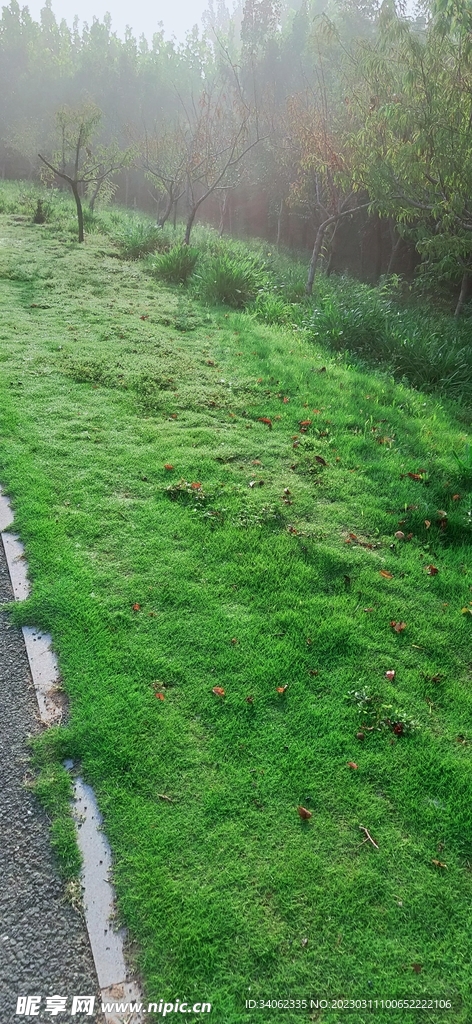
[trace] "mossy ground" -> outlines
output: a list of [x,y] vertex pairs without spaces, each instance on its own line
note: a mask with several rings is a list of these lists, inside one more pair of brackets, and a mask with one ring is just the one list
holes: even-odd
[[[16,618],[51,631],[71,709],[69,724],[44,736],[44,763],[50,766],[72,756],[97,795],[113,850],[120,914],[136,944],[147,998],[211,1000],[216,1024],[256,1020],[244,1001],[264,998],[453,999],[449,1019],[466,1024],[472,1011],[470,974],[472,870],[470,841],[472,677],[470,659],[472,591],[470,481],[460,476],[452,452],[462,450],[468,438],[452,410],[381,375],[362,373],[295,330],[263,326],[248,315],[199,306],[182,291],[168,290],[149,278],[137,263],[122,261],[110,237],[90,234],[82,247],[65,231],[19,222],[8,212],[1,217],[0,479],[11,499],[33,580],[32,598],[13,610]],[[402,736],[387,726],[355,736],[366,720],[348,694],[364,689],[389,710],[380,715],[405,724]],[[341,1010],[286,1009],[282,1020],[339,1024]],[[349,1019],[391,1021],[392,1010],[357,1008]],[[421,1011],[421,1020],[444,1021],[446,1010]],[[257,1011],[268,1024],[281,1020],[281,1009]],[[406,1024],[420,1020],[419,1010],[395,1011]],[[298,804],[313,812],[309,821],[299,819]],[[364,825],[379,847],[365,841]],[[407,623],[398,633],[390,622]]]

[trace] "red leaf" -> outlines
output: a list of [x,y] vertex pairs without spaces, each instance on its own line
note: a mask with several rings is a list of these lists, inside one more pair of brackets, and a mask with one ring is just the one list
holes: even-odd
[[455,501],[459,501],[461,496],[459,494],[455,494],[452,496],[452,500]]
[[174,469],[174,467],[172,464],[168,463],[164,465],[164,468],[169,471]]
[[422,481],[423,479],[422,475],[418,473],[414,473],[410,472],[406,475],[410,478],[416,481]]
[[197,490],[201,489],[202,485],[200,481],[199,483],[198,481],[196,482],[192,482],[190,485],[191,489]]
[[391,627],[398,633],[402,632],[406,627],[406,623],[401,621],[399,622],[392,620],[390,623]]
[[298,806],[297,809],[299,815],[303,820],[307,820],[311,818],[312,816],[312,812],[311,812],[302,806]]
[[288,397],[284,397],[283,399],[283,403],[285,404],[289,403],[290,399]]
[[281,694],[284,694],[286,691],[288,687],[288,684],[283,685],[285,686],[280,686],[276,687],[277,692]]
[[391,579],[393,578],[393,574],[386,570],[380,570],[380,574],[383,578],[387,579]]
[[156,694],[155,692],[155,697],[160,700],[163,701],[165,700],[165,695],[161,692],[157,692]]
[[399,735],[403,735],[404,731],[404,727],[403,723],[399,722],[398,722],[393,725],[393,730],[394,734]]
[[312,421],[309,419],[304,419],[306,420],[299,421],[299,425],[301,428],[306,427],[310,425]]
[[139,603],[135,603],[134,605],[133,603],[132,610],[135,611],[139,611],[141,606],[140,605]]
[[354,762],[353,761],[349,761],[348,763],[347,761],[347,766],[354,770],[358,769],[358,765]]
[[221,697],[225,695],[225,690],[221,687],[217,686],[212,689],[212,692],[216,695]]
[[259,416],[258,421],[264,423],[268,425],[269,429],[272,429],[272,422],[270,418],[268,417],[260,417]]
[[385,676],[389,681],[393,681],[393,680],[395,677],[395,670],[388,670],[387,672],[386,670]]
[[428,565],[426,568],[427,574],[431,576],[438,574],[439,571],[438,568],[433,565]]
[[327,466],[328,465],[324,458],[318,455],[315,455],[315,461],[319,464],[323,466]]

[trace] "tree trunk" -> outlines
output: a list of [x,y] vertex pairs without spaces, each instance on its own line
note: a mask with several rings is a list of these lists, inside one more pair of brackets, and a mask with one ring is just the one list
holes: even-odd
[[321,223],[317,232],[310,262],[305,292],[307,295],[311,295],[316,271],[316,267],[322,247],[324,237],[326,230],[330,224],[334,223],[337,218],[331,217]]
[[158,217],[157,224],[158,227],[163,228],[165,224],[171,213],[174,202],[172,192],[170,192],[168,196],[168,200],[164,211],[162,215]]
[[74,197],[76,203],[78,223],[78,239],[79,243],[84,243],[84,222],[82,205],[80,196],[79,194],[77,182],[71,181],[71,187]]
[[382,223],[381,219],[377,214],[375,234],[376,244],[376,252],[374,276],[376,281],[378,281],[382,273],[383,253],[383,242]]
[[93,192],[89,201],[89,208],[91,213],[93,214],[94,210],[94,206],[100,189],[101,182],[99,182]]
[[225,191],[223,201],[220,205],[220,213],[219,232],[219,236],[222,237],[224,231],[224,227],[226,211],[228,200],[228,193],[229,192]]
[[463,274],[460,292],[455,311],[454,316],[459,317],[463,306],[470,294],[472,283],[472,273],[470,270],[466,269]]
[[393,244],[390,257],[389,262],[386,273],[389,275],[393,273],[394,268],[396,264],[397,258],[402,242],[402,237],[403,236],[399,235]]
[[277,249],[279,249],[281,237],[282,223],[284,211],[284,198],[282,198],[280,204],[277,221],[277,230],[276,245]]
[[184,244],[189,245],[190,241],[190,237],[195,218],[197,212],[198,206],[194,206],[191,211],[188,217],[184,239]]

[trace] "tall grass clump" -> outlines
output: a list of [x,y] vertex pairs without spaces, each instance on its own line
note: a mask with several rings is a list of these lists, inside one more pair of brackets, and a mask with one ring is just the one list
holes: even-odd
[[223,304],[235,309],[241,309],[247,306],[267,284],[267,276],[265,269],[256,256],[224,251],[208,257],[199,274],[195,275],[198,295],[209,303]]
[[182,243],[154,258],[150,267],[155,276],[169,283],[180,284],[186,284],[193,272],[199,255],[199,249]]
[[304,314],[302,325],[314,341],[327,344],[337,352],[346,351],[355,355],[368,365],[387,368],[399,380],[404,380],[418,389],[427,392],[437,391],[455,400],[471,401],[472,395],[472,351],[470,344],[471,321],[465,319],[458,323],[445,314],[436,312],[434,316],[420,308],[402,306],[382,289],[355,282],[348,278],[320,278],[317,284],[315,299],[308,315]]
[[169,247],[169,241],[166,234],[156,224],[149,220],[130,219],[122,228],[117,237],[121,255],[127,259],[135,260],[155,252],[165,252]]

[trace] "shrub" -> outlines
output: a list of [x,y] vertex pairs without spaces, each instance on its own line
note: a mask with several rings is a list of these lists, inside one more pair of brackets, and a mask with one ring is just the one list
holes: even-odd
[[210,303],[221,303],[237,309],[243,308],[253,300],[266,283],[266,276],[264,268],[255,256],[234,254],[224,251],[219,254],[209,257],[198,277],[198,292],[200,296]]
[[199,253],[198,248],[182,244],[175,246],[167,252],[155,258],[152,263],[152,270],[158,277],[168,282],[178,284],[186,284],[195,267]]

